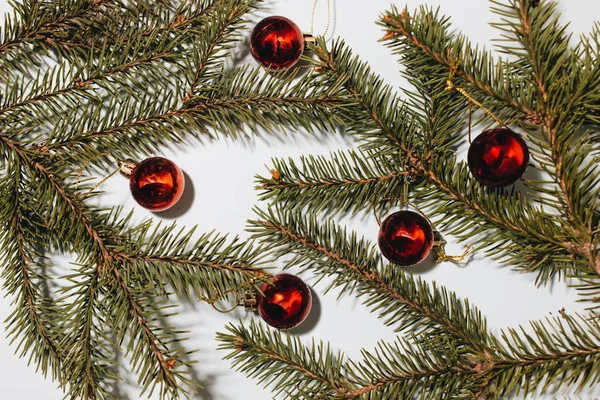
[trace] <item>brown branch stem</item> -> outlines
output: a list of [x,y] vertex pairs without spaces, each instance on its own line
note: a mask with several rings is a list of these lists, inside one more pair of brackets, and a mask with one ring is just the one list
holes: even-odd
[[299,182],[286,182],[282,180],[269,180],[264,183],[263,188],[267,189],[278,188],[299,187],[303,188],[308,187],[341,187],[351,185],[358,185],[367,184],[375,182],[380,182],[402,176],[407,176],[411,174],[406,171],[400,171],[380,176],[363,179],[351,180],[347,179],[340,181],[325,181]]
[[193,266],[201,268],[209,268],[215,270],[225,270],[233,272],[238,272],[245,275],[253,277],[259,277],[261,278],[265,276],[265,272],[248,265],[241,264],[243,265],[236,266],[229,264],[223,264],[211,263],[195,260],[185,260],[171,257],[152,255],[132,255],[122,252],[112,252],[115,261],[125,261],[140,260],[146,262],[161,262],[173,264],[181,266]]

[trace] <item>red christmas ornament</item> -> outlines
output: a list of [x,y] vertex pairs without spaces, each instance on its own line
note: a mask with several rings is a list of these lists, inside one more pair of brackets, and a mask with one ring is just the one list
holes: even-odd
[[386,218],[381,225],[379,232],[378,239],[379,247],[383,255],[392,263],[403,266],[408,266],[417,264],[423,261],[430,253],[433,247],[434,241],[434,234],[432,226],[427,219],[417,212],[406,210],[393,213]]
[[275,275],[272,280],[273,283],[266,283],[262,285],[261,290],[265,296],[258,296],[258,301],[257,308],[259,314],[267,324],[280,329],[289,329],[297,326],[305,320],[309,313],[312,305],[312,298],[310,289],[301,279],[293,275],[284,273]]
[[264,19],[258,23],[252,31],[250,43],[251,54],[260,65],[271,70],[281,70],[290,68],[296,64],[302,56],[304,49],[304,37],[298,26],[290,20],[284,17],[278,16],[272,16]]
[[516,181],[522,176],[526,169],[529,161],[529,151],[527,145],[520,135],[507,128],[495,128],[497,129],[486,130],[474,139],[468,151],[468,164],[471,172],[475,178],[484,184],[493,187],[501,187],[509,185]]
[[169,160],[161,157],[149,158],[137,164],[133,163],[133,168],[129,171],[125,171],[130,180],[130,190],[135,200],[143,207],[152,211],[163,211],[168,209],[174,205],[181,197],[184,191],[185,179],[183,174],[179,167]]

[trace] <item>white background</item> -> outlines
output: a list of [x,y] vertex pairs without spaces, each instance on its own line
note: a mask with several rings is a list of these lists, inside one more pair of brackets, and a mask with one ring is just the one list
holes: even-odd
[[[215,230],[244,236],[245,221],[253,216],[251,209],[257,203],[253,177],[256,173],[267,174],[271,157],[297,157],[302,154],[325,154],[332,150],[347,148],[348,144],[340,138],[328,138],[323,144],[295,132],[290,132],[289,143],[281,143],[266,136],[255,143],[235,143],[228,141],[201,144],[195,143],[183,149],[165,151],[162,155],[172,158],[189,176],[186,195],[189,208],[177,210],[180,226],[198,224],[201,231]],[[446,263],[427,268],[416,269],[416,273],[429,281],[434,280],[465,297],[480,308],[487,318],[491,329],[496,330],[554,314],[563,307],[569,312],[583,310],[585,305],[576,303],[576,293],[561,283],[538,289],[533,284],[534,276],[519,274],[488,260],[478,253],[467,265],[462,266]],[[216,351],[215,332],[222,331],[225,324],[255,317],[242,311],[227,315],[218,314],[203,303],[194,309],[183,310],[178,322],[180,326],[192,332],[188,347],[198,349],[197,378],[206,389],[193,398],[209,400],[265,399],[273,396],[253,381],[230,369],[230,363],[221,360],[224,354]],[[317,285],[315,289],[315,310],[301,336],[308,342],[312,338],[331,342],[334,348],[344,350],[348,356],[358,359],[360,348],[371,349],[379,339],[392,340],[395,334],[354,299],[346,297],[336,300],[336,293],[322,295],[323,285]],[[381,12],[389,8],[390,0],[336,0],[333,15],[333,35],[340,36],[389,83],[397,87],[404,84],[399,76],[397,59],[377,41],[383,34],[375,22]],[[23,360],[17,357],[0,329],[0,399],[61,399],[62,394],[51,381],[46,380]],[[451,16],[454,27],[464,32],[474,41],[489,45],[496,32],[487,24],[496,18],[488,9],[489,3],[481,0],[438,0],[426,2],[431,5],[440,5],[443,13]],[[600,2],[587,0],[560,1],[563,22],[574,21],[570,28],[576,35],[590,30],[595,19],[600,19]],[[277,14],[290,17],[305,31],[309,29],[312,0],[271,0],[271,10],[262,12],[261,16]],[[139,208],[129,195],[127,181],[116,176],[103,186],[107,193],[102,200],[105,205],[121,204],[136,209],[136,219],[140,220],[153,215]],[[352,225],[368,238],[376,239],[377,226],[374,220],[352,221]],[[122,399],[138,399],[135,377],[130,376],[124,382],[118,397]],[[315,29],[318,34],[323,29],[326,13],[326,0],[321,0],[318,8]],[[11,308],[10,299],[0,298],[0,321],[8,316]],[[400,7],[407,5],[412,10],[424,0],[399,0],[395,4]],[[581,398],[589,399],[600,392],[580,393]],[[5,12],[8,8],[6,0],[0,0],[0,11]],[[173,213],[154,217],[172,220]],[[535,397],[549,399],[561,394]],[[315,280],[303,275],[308,284]],[[457,252],[461,247],[450,247]]]

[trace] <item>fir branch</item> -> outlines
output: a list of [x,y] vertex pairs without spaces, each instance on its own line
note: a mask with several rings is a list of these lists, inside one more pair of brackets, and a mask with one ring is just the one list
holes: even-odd
[[279,332],[267,329],[251,320],[249,327],[230,325],[226,327],[228,333],[218,333],[217,338],[221,343],[218,349],[230,351],[225,358],[232,360],[235,367],[249,376],[256,377],[267,387],[271,387],[274,393],[288,399],[323,399],[340,398],[339,394],[351,391],[353,387],[342,373],[345,366],[344,356],[339,353],[335,354],[330,348],[322,343],[317,345],[313,342],[310,346],[303,345],[299,339],[288,334],[284,336]]
[[494,354],[487,353],[479,360],[457,358],[452,349],[443,344],[439,349],[428,345],[425,351],[401,341],[391,344],[380,343],[375,352],[363,352],[363,362],[350,364],[349,373],[358,386],[353,394],[365,398],[404,398],[437,399],[442,395],[447,396],[467,397],[468,392],[476,399],[516,395],[527,396],[538,393],[555,392],[565,385],[575,385],[578,389],[597,383],[600,378],[600,371],[595,366],[600,355],[600,340],[597,322],[566,315],[562,317],[531,322],[532,333],[523,328],[505,330],[501,335],[502,341]]
[[[186,4],[178,9],[175,17],[164,26],[161,19],[150,22],[148,27],[140,30],[138,26],[122,30],[123,38],[113,43],[108,43],[98,49],[93,47],[83,53],[81,57],[47,71],[40,70],[34,79],[15,84],[7,82],[3,107],[0,110],[0,115],[7,120],[19,116],[33,114],[39,119],[60,115],[67,109],[80,107],[82,101],[89,100],[94,104],[101,102],[101,94],[105,91],[115,95],[120,91],[133,89],[127,86],[134,86],[136,91],[154,88],[158,76],[177,75],[172,71],[168,71],[167,66],[183,61],[191,51],[188,44],[190,37],[198,28],[190,28],[197,25],[210,25],[207,14],[216,7],[212,2],[199,10],[192,9],[191,16],[184,12],[191,4]],[[27,112],[28,107],[33,108],[34,112]]]
[[138,0],[134,2],[118,0],[53,0],[47,1],[27,0],[21,3],[9,1],[13,8],[13,13],[5,18],[0,43],[0,61],[12,67],[1,72],[11,74],[15,71],[26,72],[25,66],[38,64],[43,60],[42,55],[51,56],[58,55],[58,59],[76,60],[93,47],[101,47],[112,41],[117,41],[128,36],[132,28],[142,29],[143,26],[156,23],[164,24],[171,14],[186,3],[203,4],[209,0],[189,0],[169,2],[162,0]]
[[220,2],[218,8],[210,16],[209,23],[204,24],[204,28],[199,35],[208,45],[202,46],[198,46],[191,58],[192,62],[188,64],[186,71],[194,71],[190,76],[189,89],[187,98],[192,99],[197,92],[202,83],[208,83],[214,75],[209,72],[219,66],[219,62],[225,55],[224,50],[231,49],[235,41],[239,40],[239,32],[243,27],[244,23],[243,18],[248,12],[254,9],[256,0],[229,0]]
[[[160,310],[156,312],[150,312],[150,305],[143,305],[151,302],[156,304],[156,300],[143,300],[143,293],[136,294],[122,275],[119,268],[112,268],[112,274],[115,281],[112,295],[115,301],[111,303],[109,315],[116,316],[113,328],[114,334],[122,337],[126,331],[130,330],[130,338],[128,348],[131,352],[132,356],[131,364],[133,369],[139,376],[138,380],[142,387],[142,394],[148,392],[148,396],[152,395],[158,385],[159,398],[178,398],[181,392],[186,393],[181,384],[193,387],[195,383],[185,377],[181,367],[185,367],[187,363],[181,358],[182,349],[169,349],[167,344],[175,340],[177,332],[172,329],[166,329],[159,326],[164,316],[160,314]],[[174,363],[178,368],[172,367]]]
[[25,45],[34,42],[49,49],[63,47],[67,49],[74,44],[68,42],[54,39],[61,30],[70,25],[80,25],[90,16],[96,13],[105,6],[115,0],[73,0],[47,3],[35,0],[27,0],[21,3],[12,3],[14,10],[13,17],[7,16],[4,22],[2,36],[0,43],[0,57],[6,57]]
[[336,128],[344,119],[330,111],[334,106],[344,107],[353,102],[343,93],[339,93],[336,88],[324,87],[314,83],[309,74],[299,78],[300,72],[292,70],[273,75],[261,69],[246,66],[219,74],[207,89],[211,90],[199,93],[192,103],[199,106],[204,105],[208,124],[221,132],[231,135],[238,131],[241,123],[253,132],[257,132],[261,129],[278,133],[282,128],[281,124],[284,120],[287,125],[294,126],[294,130],[302,128],[310,133],[320,130],[330,131]]
[[72,303],[66,304],[62,311],[65,316],[63,328],[65,334],[61,342],[61,348],[65,349],[65,357],[67,361],[63,367],[70,373],[65,377],[68,381],[62,382],[62,386],[66,386],[66,397],[73,399],[83,398],[92,399],[99,399],[110,398],[110,392],[107,381],[116,379],[113,369],[114,363],[111,354],[107,354],[111,343],[102,323],[104,319],[99,308],[102,299],[106,294],[105,281],[97,269],[82,267],[74,276],[79,280],[64,291],[64,296],[73,299]]
[[347,394],[348,399],[368,399],[387,398],[412,399],[469,398],[480,399],[480,396],[472,396],[481,380],[480,376],[484,363],[489,363],[489,353],[478,361],[458,358],[450,344],[445,343],[437,349],[430,346],[426,350],[413,345],[404,340],[399,339],[391,343],[380,342],[373,352],[362,350],[362,362],[350,362],[348,372],[357,389]]
[[597,383],[600,379],[600,371],[595,366],[600,355],[600,339],[597,322],[566,316],[531,323],[533,333],[521,327],[517,330],[510,329],[501,333],[502,341],[494,341],[494,353],[485,352],[476,357],[461,355],[443,335],[423,335],[415,345],[399,338],[393,343],[380,342],[374,352],[362,351],[363,358],[360,362],[339,360],[333,365],[335,358],[324,345],[305,347],[295,338],[282,338],[280,332],[273,333],[252,322],[250,328],[229,326],[226,334],[218,334],[218,340],[222,342],[220,349],[230,351],[225,359],[232,359],[237,368],[251,377],[258,377],[279,394],[287,387],[286,398],[343,399],[368,399],[391,398],[413,399],[466,398],[482,399],[519,394],[524,396],[558,390],[562,385],[575,385],[579,388]]
[[360,211],[367,212],[375,199],[394,197],[398,189],[407,178],[408,173],[400,169],[398,162],[360,151],[336,152],[330,157],[300,157],[300,166],[294,161],[274,160],[271,177],[257,177],[258,187],[262,189],[260,200],[271,199],[289,208],[300,209],[308,205],[314,211],[336,211],[356,213]]
[[[452,168],[453,161],[436,159],[425,177],[433,184],[416,188],[416,195],[420,200],[423,207],[430,206],[432,215],[444,214],[445,218],[439,218],[439,227],[447,229],[448,234],[457,235],[462,241],[480,233],[489,233],[482,240],[479,247],[489,249],[489,254],[504,260],[514,266],[519,267],[531,272],[538,272],[538,281],[544,283],[560,271],[555,262],[574,254],[571,238],[555,220],[552,216],[543,213],[529,203],[523,196],[487,190],[471,179],[466,164],[461,163]],[[490,234],[491,227],[498,234]],[[440,202],[440,198],[447,200]]]
[[542,113],[539,117],[546,118],[550,109],[559,105],[556,101],[563,85],[565,76],[570,72],[572,52],[569,47],[570,36],[566,32],[566,27],[559,23],[555,2],[545,1],[538,6],[532,7],[531,0],[511,0],[507,3],[492,2],[497,6],[493,10],[503,16],[503,24],[495,24],[504,34],[505,40],[510,40],[514,45],[510,47],[502,47],[506,52],[520,57],[520,61],[514,64],[519,65],[521,74],[530,75],[538,93],[534,96],[540,100],[536,104],[537,111]]
[[15,170],[2,179],[2,190],[1,195],[4,200],[0,207],[3,211],[0,220],[9,222],[4,228],[0,237],[0,258],[3,262],[2,277],[4,281],[3,287],[9,295],[15,296],[14,304],[18,305],[5,322],[8,337],[18,342],[17,349],[21,356],[28,354],[45,377],[49,373],[53,379],[61,380],[64,357],[58,345],[60,334],[57,324],[58,317],[52,301],[44,294],[42,286],[45,278],[38,270],[46,267],[44,256],[33,248],[30,233],[38,230],[37,221],[31,219],[31,215],[24,215],[25,206],[22,194],[24,185],[31,184],[25,181],[20,170]]
[[56,172],[50,172],[47,167],[34,159],[31,151],[23,148],[16,142],[0,136],[0,143],[12,153],[17,163],[26,168],[30,176],[39,179],[37,190],[47,195],[41,195],[38,201],[41,206],[39,210],[45,210],[49,214],[42,218],[47,221],[48,229],[53,230],[59,225],[57,220],[61,220],[61,223],[65,223],[65,217],[69,218],[68,227],[61,232],[63,240],[69,243],[86,243],[82,246],[74,246],[72,250],[85,248],[90,244],[89,250],[93,253],[97,252],[100,258],[100,266],[109,260],[109,252],[92,222],[89,214],[81,206],[76,192],[69,188],[59,179],[61,166]]
[[249,229],[254,237],[267,244],[278,258],[290,254],[294,256],[287,266],[297,265],[302,269],[309,269],[322,276],[330,276],[335,278],[328,289],[339,288],[345,294],[356,292],[358,297],[365,297],[364,303],[381,316],[387,325],[394,325],[397,331],[409,330],[415,334],[430,333],[449,335],[464,352],[483,352],[487,350],[489,337],[485,322],[478,310],[443,289],[439,289],[411,276],[395,266],[383,265],[380,256],[369,242],[357,238],[355,233],[348,233],[330,221],[318,218],[316,214],[296,211],[285,211],[275,208],[265,212],[257,210],[259,220],[250,221]]
[[242,242],[237,238],[230,240],[225,236],[220,236],[213,233],[202,234],[197,240],[192,241],[195,228],[176,231],[176,225],[162,227],[159,223],[153,230],[149,222],[134,228],[129,229],[120,235],[122,244],[111,246],[115,261],[123,266],[122,273],[127,280],[133,282],[152,281],[152,291],[158,296],[166,296],[171,290],[180,298],[204,300],[219,298],[234,287],[239,287],[250,282],[258,282],[269,275],[258,268],[266,262],[263,248],[250,242]]
[[505,360],[495,362],[490,371],[496,382],[495,386],[499,396],[511,393],[516,387],[525,396],[539,389],[543,393],[549,390],[556,390],[565,385],[575,385],[578,389],[597,383],[600,379],[600,372],[596,366],[600,353],[600,345],[599,326],[597,320],[578,316],[574,317],[565,314],[561,317],[531,322],[532,333],[527,332],[522,328],[518,331],[511,328],[502,332],[502,337],[509,350],[500,356]]
[[514,22],[506,21],[515,31],[515,38],[524,50],[523,59],[520,64],[525,65],[535,83],[538,114],[542,121],[544,136],[549,146],[554,170],[550,172],[560,190],[557,197],[561,205],[561,211],[575,228],[576,244],[584,254],[590,266],[600,273],[600,263],[596,258],[597,243],[592,237],[590,225],[592,216],[587,209],[597,204],[595,196],[587,197],[588,203],[575,200],[578,193],[593,190],[596,179],[579,179],[575,176],[588,176],[594,173],[595,168],[587,166],[580,171],[583,160],[581,156],[582,144],[577,142],[573,134],[583,124],[571,116],[574,103],[573,92],[577,93],[569,82],[579,77],[579,70],[572,71],[574,53],[569,46],[570,35],[566,35],[566,27],[560,24],[555,2],[545,2],[537,7],[531,7],[530,0],[514,0],[504,7],[514,12]]
[[[260,128],[277,131],[281,129],[282,114],[288,120],[310,131],[319,126],[329,130],[341,120],[338,116],[332,115],[329,111],[333,104],[345,103],[344,95],[329,96],[328,89],[311,90],[307,85],[308,77],[295,81],[295,73],[273,77],[257,69],[244,68],[221,74],[211,90],[183,103],[178,98],[174,98],[174,93],[181,93],[180,87],[166,91],[164,97],[142,93],[130,96],[126,102],[117,98],[108,105],[106,114],[101,114],[92,106],[79,121],[71,121],[55,128],[50,141],[43,144],[44,152],[51,154],[56,153],[59,158],[66,157],[71,160],[94,163],[111,158],[130,158],[145,154],[171,141],[180,142],[188,135],[195,137],[199,134],[209,134],[208,127],[212,127],[224,135],[239,138],[240,124],[246,125],[256,133]],[[152,141],[139,139],[152,137]]]
[[[516,194],[507,197],[505,194],[490,192],[471,179],[465,164],[456,165],[456,161],[449,152],[460,130],[463,113],[454,111],[456,98],[444,93],[440,82],[420,80],[418,73],[414,77],[419,89],[412,96],[412,101],[431,101],[432,95],[437,101],[434,106],[426,108],[425,118],[411,115],[412,108],[405,108],[402,113],[410,115],[405,118],[414,121],[411,125],[391,123],[395,112],[386,108],[373,106],[381,94],[376,91],[354,91],[356,100],[368,113],[358,110],[348,116],[352,127],[376,124],[382,129],[374,132],[387,143],[376,142],[378,154],[384,154],[393,160],[400,160],[405,164],[396,171],[409,171],[416,176],[425,178],[434,187],[417,185],[418,196],[424,205],[431,204],[436,214],[443,213],[446,217],[442,226],[456,226],[449,232],[454,234],[482,232],[491,227],[503,232],[510,231],[514,236],[514,241],[507,243],[494,236],[484,243],[490,245],[492,255],[501,253],[497,249],[507,250],[502,255],[510,254],[510,261],[539,273],[540,282],[545,282],[559,272],[555,261],[562,261],[572,253],[587,260],[585,249],[579,248],[561,232],[561,226],[556,224],[554,218],[528,203]],[[319,57],[320,73],[334,75],[328,79],[334,83],[343,76],[350,76],[341,85],[352,92],[350,84],[365,88],[373,85],[365,83],[376,81],[378,77],[372,77],[362,73],[364,66],[350,55],[350,51],[342,44],[334,44],[330,53],[322,42],[316,52]],[[438,124],[434,135],[429,121],[435,120],[440,113],[449,119],[443,124]],[[448,147],[442,146],[436,155],[432,145],[436,140],[445,141]],[[416,149],[410,149],[407,138],[414,138]],[[428,142],[431,150],[424,151],[423,141]],[[587,263],[584,269],[593,269],[595,264]],[[372,197],[370,203],[375,204],[380,198]],[[439,196],[446,198],[447,202],[439,203]],[[547,254],[555,254],[555,259],[549,259]],[[337,60],[334,70],[332,58]],[[404,140],[393,140],[396,135]],[[466,211],[471,219],[464,217]],[[370,149],[372,145],[368,143],[366,147]]]
[[439,66],[422,65],[405,61],[412,74],[405,74],[406,79],[415,88],[411,90],[405,89],[404,93],[411,99],[406,103],[411,108],[414,118],[420,122],[420,129],[423,133],[426,148],[425,163],[429,164],[434,157],[445,157],[449,153],[454,153],[461,140],[463,135],[458,133],[463,131],[467,110],[464,97],[456,92],[447,91],[447,82],[440,81]]
[[[522,82],[519,77],[514,77],[512,67],[501,60],[495,61],[492,55],[477,48],[472,48],[464,36],[450,33],[450,26],[447,18],[439,16],[439,12],[424,6],[411,15],[407,9],[399,10],[392,5],[392,9],[384,14],[378,23],[385,28],[386,34],[383,38],[392,49],[400,54],[411,51],[413,56],[419,58],[422,64],[434,63],[445,68],[446,72],[445,76],[449,77],[452,70],[456,78],[461,79],[460,83],[476,90],[472,95],[490,109],[504,117],[505,121],[526,119],[535,121],[538,117],[535,111],[533,97],[526,92],[527,84]],[[512,113],[506,114],[506,108],[512,109]]]
[[318,39],[311,49],[317,57],[315,70],[318,71],[317,80],[320,84],[345,93],[355,105],[351,103],[338,107],[335,111],[350,118],[352,123],[349,127],[350,132],[369,142],[367,149],[376,149],[380,151],[393,151],[402,150],[411,163],[418,164],[418,160],[413,152],[417,152],[419,148],[413,149],[421,140],[418,130],[413,128],[417,125],[410,113],[405,112],[406,108],[390,86],[384,84],[381,78],[373,73],[368,65],[355,57],[342,40],[335,41],[329,51],[324,40]]
[[[577,87],[576,95],[574,96],[575,100],[572,107],[575,112],[584,114],[582,115],[595,126],[600,122],[598,118],[599,112],[597,90],[588,90],[591,88],[598,88],[600,84],[600,67],[599,63],[600,37],[600,24],[594,23],[592,30],[588,35],[582,35],[577,47],[575,51],[581,61],[578,71],[580,83]],[[595,133],[592,137],[598,137]]]
[[[174,355],[167,357],[159,347],[160,337],[156,334],[157,327],[148,325],[149,316],[114,262],[117,258],[123,259],[122,255],[114,252],[111,243],[120,243],[114,229],[126,223],[125,219],[111,229],[110,216],[105,217],[101,220],[80,206],[81,200],[69,192],[62,181],[57,180],[57,175],[51,173],[42,165],[32,160],[25,151],[16,144],[5,140],[4,144],[10,144],[15,156],[28,163],[35,174],[45,180],[48,186],[45,190],[51,188],[67,210],[57,212],[56,204],[52,210],[58,217],[68,212],[75,214],[72,230],[77,235],[68,239],[68,233],[60,232],[62,240],[66,240],[70,243],[92,244],[97,250],[96,256],[90,254],[90,248],[75,244],[71,251],[78,250],[88,254],[85,258],[88,266],[83,266],[80,273],[88,279],[87,285],[82,287],[76,285],[68,289],[78,294],[82,300],[76,303],[70,311],[64,311],[65,315],[75,314],[85,325],[65,326],[67,348],[71,349],[80,343],[77,348],[83,354],[82,358],[74,358],[72,353],[65,356],[69,359],[67,367],[75,372],[62,384],[69,385],[70,396],[77,397],[83,394],[92,398],[104,397],[104,383],[107,377],[112,377],[107,365],[110,364],[103,351],[95,350],[106,347],[101,344],[101,340],[107,340],[106,333],[89,325],[95,325],[94,320],[102,315],[95,301],[101,297],[110,296],[115,300],[112,306],[108,306],[101,308],[108,318],[117,318],[117,322],[125,316],[129,316],[121,323],[114,324],[115,329],[124,327],[133,329],[130,343],[133,353],[134,367],[140,374],[140,381],[145,390],[152,392],[158,383],[161,399],[179,392],[181,383],[192,383],[176,370],[172,370],[169,364],[174,359],[179,365],[186,366],[185,362]],[[81,361],[86,367],[70,364]],[[172,332],[168,331],[162,334],[166,337],[172,336]],[[46,218],[53,227],[53,217]],[[95,227],[108,225],[108,229],[99,229]],[[218,248],[218,245],[210,244],[208,248]],[[114,333],[125,332],[126,328],[121,330]],[[158,319],[153,315],[152,320]],[[238,253],[243,255],[244,251]]]

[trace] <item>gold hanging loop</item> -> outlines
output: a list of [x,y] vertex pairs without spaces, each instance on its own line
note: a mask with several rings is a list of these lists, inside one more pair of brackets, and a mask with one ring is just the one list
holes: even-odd
[[468,140],[470,145],[472,142],[471,132],[472,128],[472,113],[473,115],[472,108],[472,104],[470,100],[468,102],[469,113],[468,126]]
[[[408,205],[416,210],[421,214],[424,216],[427,215],[415,205],[412,203],[404,199],[404,198],[397,197],[395,198],[385,198],[381,199],[375,203],[373,207],[373,211],[375,215],[376,220],[379,226],[381,226],[381,221],[376,211],[376,207],[381,204],[385,202],[399,201],[401,205],[402,204]],[[427,217],[425,217],[429,222],[431,224]]]
[[[321,36],[325,36],[327,33],[329,29],[331,23],[332,1],[333,0],[327,0],[327,21],[326,25],[325,30]],[[314,30],[314,22],[316,11],[316,7],[319,1],[320,0],[314,0],[314,2],[312,8],[311,16],[310,27],[311,36],[315,37]]]
[[80,169],[77,176],[75,184],[75,189],[77,189],[82,175],[89,162],[90,161],[86,161],[82,167]]
[[400,204],[405,204],[410,206],[414,208],[418,211],[423,215],[425,215],[418,207],[412,204],[408,201],[409,181],[408,173],[406,171],[404,175],[403,186],[403,190],[402,197],[388,198],[384,198],[377,201],[373,206],[373,212],[375,216],[377,222],[380,227],[381,225],[381,221],[378,215],[377,211],[377,207],[381,204],[385,202],[400,201]]
[[450,91],[454,90],[458,92],[463,95],[466,99],[475,104],[487,114],[496,122],[503,127],[508,128],[506,124],[481,103],[475,99],[470,95],[462,88],[455,86],[452,80],[457,70],[461,60],[459,60],[451,65],[447,82],[446,90],[450,92]]
[[118,168],[112,172],[98,183],[85,194],[84,199],[86,198],[94,191],[108,180],[117,174],[117,173],[122,172],[121,167],[121,161],[118,161],[119,165],[119,168]]
[[464,252],[460,255],[447,255],[445,251],[445,241],[442,240],[442,243],[438,247],[437,253],[438,255],[436,261],[437,262],[452,261],[450,262],[458,263],[462,262],[472,253],[473,247],[471,244],[468,244]]

